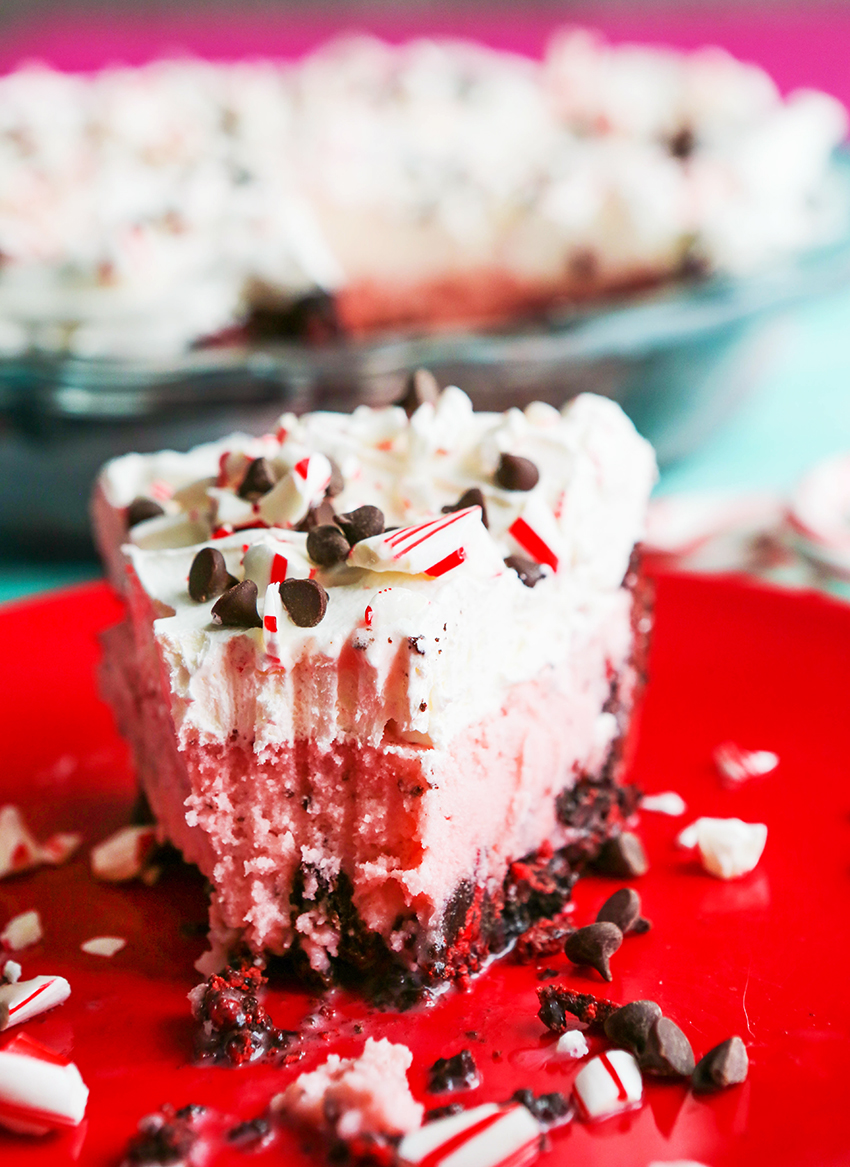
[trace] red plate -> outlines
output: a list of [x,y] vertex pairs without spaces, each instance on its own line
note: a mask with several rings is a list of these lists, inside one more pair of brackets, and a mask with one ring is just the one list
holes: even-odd
[[[646,791],[677,790],[690,807],[682,820],[645,813],[642,826],[653,868],[638,884],[654,930],[628,940],[613,960],[613,984],[574,971],[563,956],[540,962],[558,969],[567,985],[623,1001],[651,997],[685,1029],[698,1055],[734,1032],[746,1041],[752,1066],[748,1082],[721,1095],[697,1099],[679,1083],[649,1083],[642,1110],[591,1127],[577,1123],[554,1135],[541,1164],[570,1163],[571,1167],[644,1167],[654,1160],[694,1159],[707,1164],[782,1167],[850,1162],[850,1131],[847,1120],[850,1001],[844,976],[850,884],[850,718],[847,713],[850,608],[816,596],[783,594],[732,580],[666,577],[660,581],[651,679],[634,774]],[[190,1062],[192,1031],[185,995],[198,978],[191,967],[203,944],[184,928],[205,918],[204,894],[197,874],[179,869],[154,887],[97,885],[89,876],[85,851],[64,868],[26,874],[0,883],[0,920],[34,906],[44,917],[44,942],[21,955],[25,976],[56,972],[69,978],[73,991],[68,1003],[25,1026],[31,1035],[74,1058],[92,1092],[81,1130],[37,1140],[0,1134],[0,1163],[26,1167],[71,1163],[115,1165],[139,1118],[164,1103],[212,1105],[238,1120],[255,1117],[296,1072],[314,1066],[330,1049],[350,1054],[363,1044],[352,1026],[366,1011],[349,999],[337,999],[302,1063],[290,1068],[203,1069]],[[21,804],[37,832],[80,829],[90,845],[124,822],[134,793],[126,753],[95,691],[96,633],[119,616],[119,606],[102,585],[90,585],[2,610],[0,617],[6,679],[5,759],[0,776],[0,800]],[[568,1090],[576,1067],[550,1061],[551,1045],[536,1017],[537,969],[506,960],[489,969],[467,993],[453,992],[433,1008],[404,1015],[368,1014],[366,1032],[405,1042],[414,1050],[411,1088],[431,1106],[445,1101],[424,1096],[425,1070],[436,1058],[469,1046],[481,1070],[482,1084],[463,1101],[502,1100],[517,1088]],[[726,884],[706,875],[672,843],[680,828],[701,813],[768,823],[767,851],[754,874]],[[780,754],[779,770],[732,793],[721,788],[710,763],[712,747],[727,739]],[[234,1148],[215,1152],[209,1163],[316,1163],[319,1151],[287,1131],[272,1149],[248,1157]],[[268,997],[277,1024],[294,1027],[315,1003],[299,989],[276,987]],[[576,888],[576,920],[588,923],[616,883],[589,876]],[[94,935],[123,935],[128,946],[112,959],[84,955],[78,945]]]

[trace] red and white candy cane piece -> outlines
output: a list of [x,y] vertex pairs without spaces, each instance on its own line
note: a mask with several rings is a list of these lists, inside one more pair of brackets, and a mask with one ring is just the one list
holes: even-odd
[[0,1031],[25,1021],[60,1004],[70,996],[70,985],[66,979],[56,976],[40,976],[29,980],[20,980],[12,984],[0,985]]
[[27,827],[18,808],[10,804],[0,808],[0,877],[29,869],[42,863],[42,854],[40,846]]
[[635,1107],[641,1102],[643,1085],[640,1070],[634,1057],[626,1051],[614,1049],[591,1059],[578,1074],[574,1083],[574,1092],[581,1115],[586,1119],[601,1119]]
[[261,518],[271,525],[286,526],[294,525],[304,518],[309,510],[321,502],[330,483],[332,470],[330,461],[324,454],[314,453],[302,459],[286,474],[276,484],[259,502],[258,511]]
[[155,828],[148,826],[129,826],[119,830],[92,849],[90,854],[92,873],[96,878],[109,882],[124,882],[129,881],[141,875],[156,845],[156,835]]
[[82,843],[82,836],[74,832],[58,832],[48,837],[42,847],[42,858],[46,864],[57,866],[62,864],[76,852]]
[[78,1126],[84,1116],[89,1093],[75,1065],[21,1032],[0,1051],[0,1124],[15,1132],[40,1135],[54,1129]]
[[436,578],[446,573],[465,561],[472,548],[477,551],[490,539],[482,525],[480,507],[473,506],[412,527],[403,528],[358,542],[352,549],[348,560],[354,565],[377,571],[394,571],[409,574],[424,574]]
[[717,746],[713,752],[713,760],[722,780],[732,786],[736,786],[750,779],[771,773],[779,764],[779,756],[771,751],[761,750],[748,750],[729,740]]
[[249,547],[245,553],[243,560],[245,578],[251,580],[257,585],[258,593],[264,594],[270,583],[280,583],[289,578],[310,578],[311,565],[306,557],[306,536],[299,533],[292,533],[292,537],[285,539],[269,536]]
[[266,588],[263,612],[263,633],[264,649],[268,657],[275,661],[279,661],[281,656],[280,641],[280,635],[284,627],[289,623],[289,619],[283,607],[279,584],[273,583]]
[[539,1154],[542,1129],[526,1107],[518,1104],[501,1107],[491,1102],[466,1111],[429,1123],[404,1136],[398,1148],[399,1167],[521,1167],[532,1162]]
[[519,552],[530,557],[539,564],[548,566],[555,572],[564,556],[561,536],[554,516],[544,500],[537,495],[531,494],[525,502],[520,513],[507,530],[515,543]]

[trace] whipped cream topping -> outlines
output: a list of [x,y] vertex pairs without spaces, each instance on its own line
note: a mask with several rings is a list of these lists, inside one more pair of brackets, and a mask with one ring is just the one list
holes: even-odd
[[[492,711],[507,685],[535,678],[606,629],[609,659],[622,663],[629,652],[628,593],[620,586],[639,536],[656,469],[651,449],[614,402],[585,394],[559,410],[539,403],[503,414],[475,413],[463,391],[451,387],[408,417],[401,407],[282,417],[276,434],[253,439],[237,434],[187,454],[129,455],[106,465],[99,488],[117,516],[138,496],[157,494],[166,513],[133,526],[124,550],[133,586],[147,595],[181,744],[223,742],[237,735],[257,751],[304,736],[325,744],[341,733],[378,745],[389,735],[400,743],[446,746],[463,727]],[[266,526],[262,502],[305,473],[305,461],[324,469],[335,463],[345,484],[332,501],[338,515],[366,505],[381,507],[388,531],[354,544],[346,560],[326,568],[310,560],[307,534],[290,526]],[[213,600],[195,603],[186,589],[189,570],[200,547],[216,548],[233,578],[256,583],[262,628],[224,627],[212,621]],[[235,529],[219,524],[222,495],[239,500],[240,479],[229,468],[264,457],[278,482],[251,507],[250,525]],[[328,594],[325,616],[310,628],[296,625],[280,600],[279,581],[313,578]],[[539,482],[529,491],[504,490],[493,479],[503,452],[531,460],[539,471]],[[529,555],[542,565],[541,578],[530,588],[504,559]],[[482,490],[488,526],[478,505],[443,513],[471,486]],[[308,513],[309,491],[285,521],[298,525]],[[605,725],[606,742],[617,728]]]
[[716,49],[687,54],[630,45],[612,47],[593,34],[572,30],[554,37],[542,63],[464,43],[421,40],[394,47],[366,37],[336,41],[298,63],[215,64],[183,59],[73,76],[30,64],[0,80],[0,350],[69,349],[84,355],[166,356],[242,320],[249,304],[371,281],[403,283],[473,271],[502,271],[521,281],[560,286],[571,269],[589,270],[598,286],[674,271],[688,252],[715,269],[737,272],[832,236],[839,228],[827,170],[831,152],[847,132],[845,110],[825,94],[804,91],[783,99],[765,73]]

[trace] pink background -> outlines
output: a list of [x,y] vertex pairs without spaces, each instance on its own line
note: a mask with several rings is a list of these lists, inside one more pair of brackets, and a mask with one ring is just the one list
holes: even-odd
[[[567,20],[567,15],[518,7],[512,11],[407,12],[350,14],[328,12],[224,13],[219,9],[193,12],[91,15],[76,19],[45,14],[5,29],[0,46],[0,71],[10,70],[22,60],[37,57],[63,69],[88,70],[111,62],[139,63],[165,53],[186,50],[213,59],[232,59],[247,56],[298,56],[339,30],[365,29],[395,40],[429,32],[474,37],[496,46],[539,56],[550,31]],[[592,9],[570,11],[572,20],[602,29],[614,40],[643,40],[664,43],[687,49],[710,43],[722,45],[738,57],[758,62],[772,74],[784,91],[800,86],[825,88],[850,105],[850,9],[826,7],[802,10],[795,8],[738,7],[711,11]]]

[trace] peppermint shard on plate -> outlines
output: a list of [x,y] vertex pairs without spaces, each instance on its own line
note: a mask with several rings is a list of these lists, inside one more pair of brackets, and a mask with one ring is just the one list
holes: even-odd
[[502,414],[475,413],[459,388],[399,406],[281,418],[276,434],[232,437],[182,454],[129,455],[107,465],[96,487],[93,513],[104,558],[127,601],[127,620],[107,634],[103,686],[134,751],[138,774],[162,835],[199,866],[212,885],[210,970],[236,949],[291,956],[327,979],[353,976],[372,993],[402,986],[410,995],[448,978],[465,976],[542,916],[561,909],[577,872],[634,810],[635,796],[622,782],[624,749],[643,666],[651,613],[634,554],[656,470],[652,451],[613,402],[585,394],[558,411],[541,403]]

